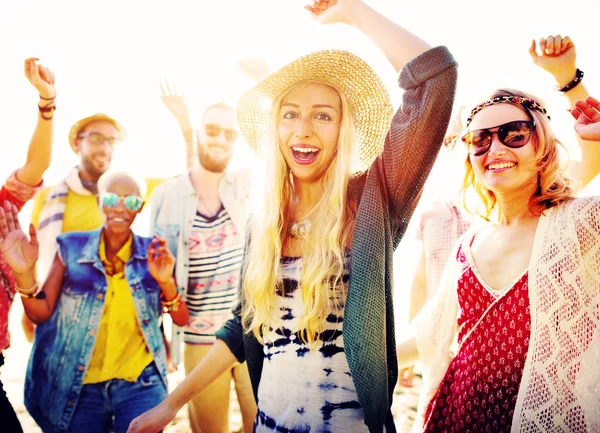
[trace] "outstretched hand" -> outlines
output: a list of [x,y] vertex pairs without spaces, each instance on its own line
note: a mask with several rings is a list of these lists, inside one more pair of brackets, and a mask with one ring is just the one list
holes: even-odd
[[544,38],[540,38],[539,43],[540,55],[537,50],[536,41],[532,40],[529,50],[533,63],[553,75],[559,85],[567,83],[575,77],[576,71],[576,54],[575,45],[568,36],[563,37],[559,35],[550,35]]
[[38,258],[39,251],[39,247],[35,227],[30,223],[29,230],[30,239],[27,238],[20,225],[18,218],[18,211],[15,205],[6,200],[0,208],[0,249],[7,263],[16,274],[21,274],[32,270]]
[[600,101],[590,96],[589,96],[583,101],[579,100],[575,102],[575,107],[570,110],[571,113],[576,120],[574,127],[575,131],[583,140],[596,141],[600,141]]
[[166,240],[155,235],[148,248],[148,265],[149,271],[156,281],[160,283],[165,283],[172,279],[175,265],[175,258],[169,249]]
[[55,80],[53,72],[45,66],[37,63],[40,59],[36,58],[27,58],[24,63],[24,73],[26,77],[36,89],[41,97],[48,99],[56,97]]
[[352,12],[352,7],[363,0],[314,0],[311,5],[306,5],[305,9],[311,12],[311,14],[315,20],[321,23],[326,24],[336,23],[340,22],[348,24],[348,20]]
[[177,120],[181,123],[186,122],[190,122],[189,113],[189,108],[184,94],[177,91],[175,83],[167,77],[160,81],[161,97],[162,100],[165,105]]

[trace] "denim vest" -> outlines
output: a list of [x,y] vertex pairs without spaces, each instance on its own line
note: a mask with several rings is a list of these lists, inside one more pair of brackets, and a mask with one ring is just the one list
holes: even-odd
[[[60,296],[53,314],[49,320],[37,327],[33,346],[27,369],[25,384],[25,404],[29,412],[40,425],[52,425],[57,431],[67,429],[78,401],[86,371],[92,356],[98,330],[103,313],[107,284],[106,274],[98,253],[101,229],[87,232],[73,232],[60,235],[57,239],[60,257],[66,268]],[[162,310],[159,297],[161,289],[148,270],[147,251],[151,239],[133,234],[132,255],[125,267],[125,277],[131,289],[138,320],[146,343],[153,356],[166,388],[167,384],[166,351],[159,326]]]

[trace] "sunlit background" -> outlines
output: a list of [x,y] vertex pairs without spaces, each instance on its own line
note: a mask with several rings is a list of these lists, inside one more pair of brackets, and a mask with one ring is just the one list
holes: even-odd
[[[159,79],[169,76],[187,96],[194,118],[209,104],[219,101],[235,104],[238,95],[253,83],[235,67],[240,57],[259,56],[265,59],[272,71],[302,54],[324,48],[343,48],[360,55],[372,65],[385,81],[395,104],[399,104],[401,95],[396,86],[396,74],[378,49],[360,33],[343,25],[325,26],[315,23],[303,8],[304,0],[154,1],[20,1],[0,0],[0,115],[2,154],[0,173],[3,179],[15,168],[24,162],[28,143],[35,124],[37,95],[23,76],[23,59],[34,55],[55,72],[58,91],[53,162],[45,177],[47,185],[54,184],[78,161],[67,144],[67,131],[75,121],[96,112],[105,112],[119,120],[128,129],[128,140],[116,156],[113,167],[126,169],[140,176],[172,176],[184,170],[185,148],[175,120],[161,102]],[[599,60],[596,1],[460,1],[438,0],[422,1],[372,0],[371,5],[433,44],[446,44],[460,63],[459,104],[468,103],[479,95],[501,86],[516,87],[541,96],[548,103],[555,128],[565,144],[573,145],[572,122],[565,110],[566,106],[550,77],[531,63],[527,52],[531,39],[550,34],[570,35],[577,47],[579,68],[585,71],[584,82],[592,94],[598,95]],[[407,293],[416,254],[413,228],[407,235],[396,256],[396,302],[398,334],[405,329],[407,310]],[[437,196],[451,193],[459,172],[447,164],[436,167],[421,203],[429,202]],[[249,150],[240,139],[233,167],[247,166]],[[25,209],[21,217],[27,221],[29,210]]]

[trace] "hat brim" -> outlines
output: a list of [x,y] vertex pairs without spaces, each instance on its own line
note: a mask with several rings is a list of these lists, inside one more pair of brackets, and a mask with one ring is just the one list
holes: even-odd
[[344,96],[353,114],[357,136],[356,155],[353,172],[361,172],[368,169],[377,156],[381,153],[393,114],[393,109],[388,92],[378,76],[368,64],[358,56],[344,50],[323,50],[300,57],[272,74],[243,94],[238,103],[237,110],[237,121],[241,132],[250,147],[256,151],[260,150],[268,130],[275,102],[290,88],[299,82],[320,82],[331,86]]
[[68,139],[70,145],[72,150],[76,153],[77,151],[75,147],[75,140],[77,136],[85,127],[91,123],[103,121],[112,124],[118,131],[120,140],[124,140],[126,136],[126,131],[124,127],[117,121],[113,118],[103,113],[99,113],[89,116],[78,121],[72,126],[69,132]]

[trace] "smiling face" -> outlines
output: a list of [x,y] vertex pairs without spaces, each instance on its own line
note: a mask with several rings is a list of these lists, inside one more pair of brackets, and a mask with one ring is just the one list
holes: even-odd
[[[78,134],[86,133],[86,136],[76,138],[74,142],[75,149],[80,157],[80,169],[92,180],[97,181],[99,177],[109,169],[113,153],[115,142],[118,142],[120,135],[118,130],[112,123],[105,121],[98,121],[87,124]],[[106,140],[98,139],[102,135]]]
[[208,109],[204,114],[201,125],[197,132],[199,161],[202,166],[209,171],[219,173],[225,171],[233,154],[234,143],[237,136],[237,132],[234,113],[232,109],[226,106],[217,105]]
[[311,82],[291,91],[282,101],[278,117],[278,128],[279,148],[288,166],[297,180],[307,182],[316,182],[320,180],[331,164],[337,152],[342,114],[342,106],[340,97],[337,91],[331,87],[321,83]]
[[128,176],[124,175],[116,175],[111,178],[106,186],[105,191],[101,191],[101,194],[106,193],[112,193],[119,197],[115,207],[108,207],[103,204],[102,195],[100,198],[103,211],[106,217],[105,226],[105,232],[112,233],[119,233],[128,232],[137,215],[141,212],[143,206],[136,210],[131,210],[127,207],[125,198],[129,196],[140,196],[141,192],[139,187],[135,180]]
[[[477,181],[489,190],[495,193],[504,193],[537,188],[538,171],[536,167],[535,154],[533,143],[536,134],[533,134],[526,145],[518,148],[511,148],[503,144],[500,140],[497,133],[493,133],[491,144],[488,151],[481,155],[469,155],[469,160]],[[496,127],[514,121],[528,121],[532,119],[520,108],[508,103],[488,106],[475,115],[469,127],[469,131]]]

